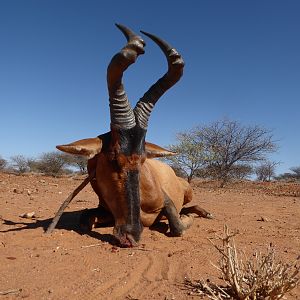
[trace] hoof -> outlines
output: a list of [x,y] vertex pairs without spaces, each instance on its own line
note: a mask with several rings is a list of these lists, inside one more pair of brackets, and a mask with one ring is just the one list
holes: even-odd
[[181,230],[183,231],[170,231],[170,232],[169,236],[172,237],[182,237],[184,233],[185,230]]

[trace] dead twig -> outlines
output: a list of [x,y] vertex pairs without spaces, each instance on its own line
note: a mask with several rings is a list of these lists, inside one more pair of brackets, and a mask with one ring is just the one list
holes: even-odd
[[91,176],[86,177],[82,183],[74,190],[62,204],[56,214],[51,223],[45,232],[47,234],[52,233],[65,209],[79,192],[95,177],[95,172],[90,175]]
[[[152,249],[138,248],[131,248],[134,252],[135,250],[142,251],[152,251],[150,252],[154,251]],[[128,249],[130,249],[129,247]]]
[[103,245],[103,243],[96,243],[98,244],[94,244],[83,246],[80,247],[82,248],[89,248]]
[[4,295],[15,294],[20,292],[23,290],[20,288],[18,289],[13,289],[4,291],[0,291],[0,295]]
[[[153,251],[153,249],[147,249],[139,247],[135,248],[136,247],[132,248],[118,248],[118,250],[126,250],[124,251],[128,250],[135,251],[135,250],[140,251]],[[95,243],[97,244],[84,245],[80,247],[83,248],[90,248],[94,247],[101,246],[104,244],[102,243]]]
[[283,298],[284,295],[296,287],[300,280],[300,272],[299,257],[293,263],[284,263],[276,259],[275,254],[275,249],[270,245],[265,254],[256,251],[251,259],[244,254],[244,260],[238,254],[242,251],[238,251],[234,242],[234,237],[238,232],[229,233],[228,226],[224,225],[224,237],[218,237],[221,241],[221,245],[217,245],[210,238],[209,240],[213,246],[221,255],[218,266],[214,265],[221,273],[221,277],[224,282],[223,286],[214,283],[201,281],[193,282],[187,280],[186,285],[199,294],[204,294],[211,299],[218,300],[228,299],[247,300],[263,299],[276,300]]

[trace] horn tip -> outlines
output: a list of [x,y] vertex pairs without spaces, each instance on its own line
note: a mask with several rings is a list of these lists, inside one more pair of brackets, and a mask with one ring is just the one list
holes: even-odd
[[172,49],[172,48],[167,42],[153,34],[146,32],[141,30],[140,32],[147,36],[151,39],[162,49],[165,54],[168,53],[166,52]]
[[115,23],[115,26],[125,34],[127,29],[125,26],[119,23]]
[[150,37],[151,36],[153,35],[149,33],[142,30],[140,30],[141,33],[145,35]]
[[132,37],[133,35],[134,37],[134,33],[127,27],[119,23],[115,23],[116,27],[123,33],[127,40],[128,42]]

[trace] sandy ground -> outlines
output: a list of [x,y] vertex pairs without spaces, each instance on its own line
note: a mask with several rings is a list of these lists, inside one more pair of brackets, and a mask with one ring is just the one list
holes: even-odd
[[[171,238],[162,233],[145,228],[139,248],[123,249],[113,246],[112,227],[98,228],[88,235],[80,235],[78,228],[78,218],[82,209],[97,206],[97,198],[89,186],[83,190],[73,201],[67,209],[57,227],[51,235],[45,235],[44,230],[67,195],[82,181],[70,178],[55,178],[31,175],[17,176],[0,173],[0,299],[143,299],[201,299],[185,288],[184,281],[202,279],[218,280],[218,273],[210,262],[217,262],[219,255],[207,239],[223,232],[225,222],[232,230],[238,229],[240,233],[235,240],[238,247],[251,255],[256,249],[265,252],[270,242],[275,247],[279,258],[287,262],[296,259],[300,252],[300,186],[295,184],[263,184],[245,183],[231,186],[224,189],[219,189],[207,183],[194,182],[194,202],[211,212],[216,217],[212,220],[196,218],[192,227],[181,238]],[[287,295],[287,299],[300,299],[300,286]],[[31,212],[35,213],[35,219],[26,219],[19,216]]]

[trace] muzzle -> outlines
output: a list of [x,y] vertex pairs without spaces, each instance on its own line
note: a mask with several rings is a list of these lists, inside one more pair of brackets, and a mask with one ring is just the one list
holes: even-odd
[[119,242],[121,247],[134,247],[138,246],[138,243],[141,237],[142,231],[143,231],[143,227],[141,223],[139,221],[139,223],[131,225],[125,224],[126,225],[115,226],[113,232],[114,235]]

